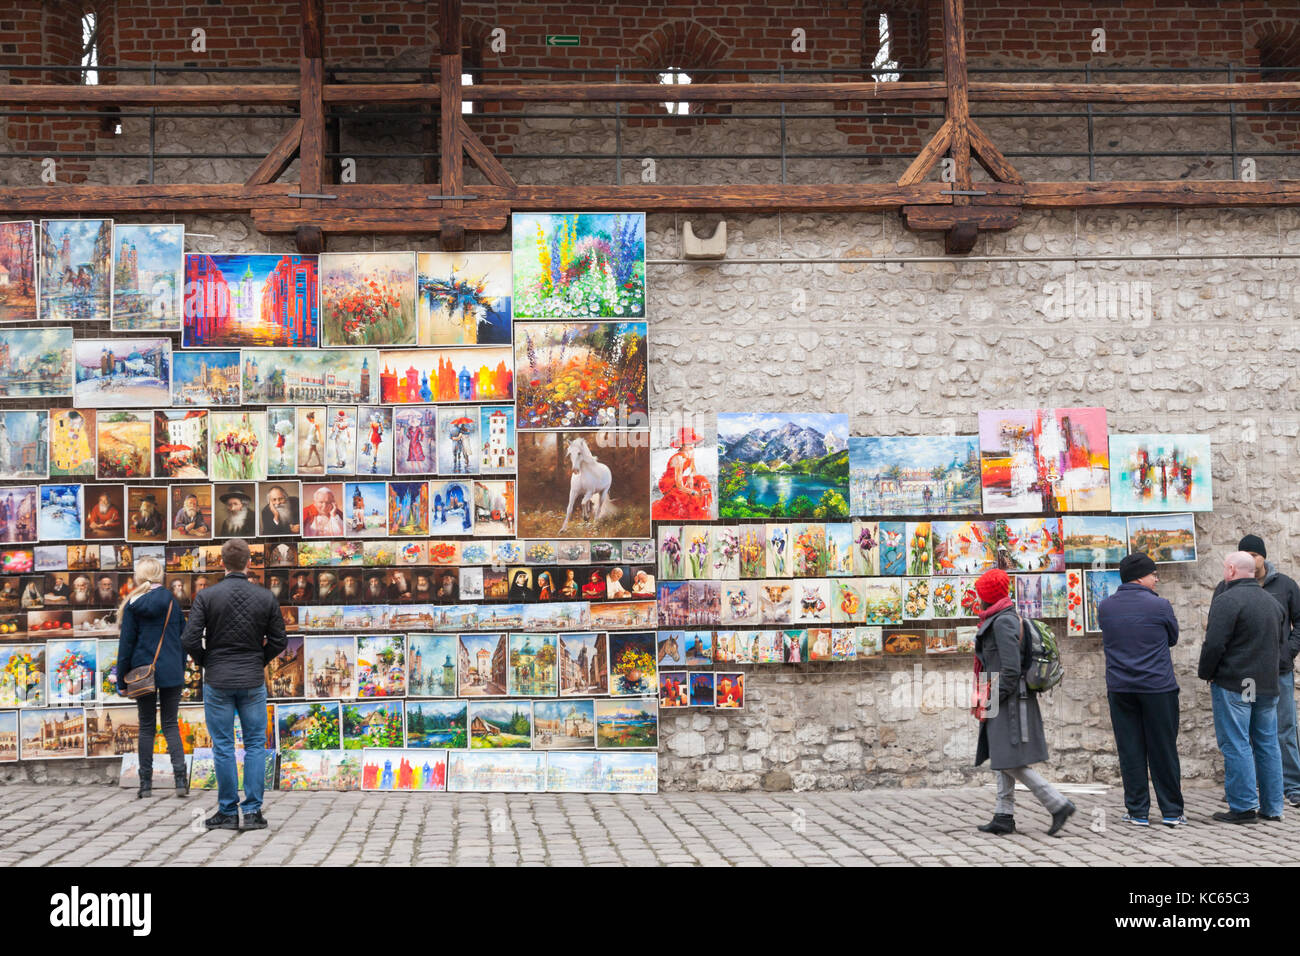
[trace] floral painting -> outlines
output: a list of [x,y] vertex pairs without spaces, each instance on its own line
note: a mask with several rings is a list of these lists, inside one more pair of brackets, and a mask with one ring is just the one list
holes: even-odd
[[324,253],[319,256],[320,290],[321,344],[323,347],[417,345],[415,304],[416,290],[416,256],[414,252],[376,252],[372,253]]
[[645,316],[646,286],[644,213],[515,213],[512,218],[512,264],[515,318],[563,319],[593,317],[640,317]]
[[417,303],[418,341],[420,345],[454,345],[505,344],[510,342],[512,296],[510,254],[499,252],[419,252],[417,264],[418,299]]
[[609,653],[610,693],[615,696],[637,696],[657,693],[656,656],[656,634],[652,632],[610,632],[609,637]]
[[586,427],[644,427],[649,426],[647,388],[647,322],[619,322],[520,323],[514,327],[514,355],[518,420],[519,430]]
[[245,412],[211,411],[210,416],[211,445],[210,468],[212,478],[216,480],[262,480],[266,479],[266,412]]

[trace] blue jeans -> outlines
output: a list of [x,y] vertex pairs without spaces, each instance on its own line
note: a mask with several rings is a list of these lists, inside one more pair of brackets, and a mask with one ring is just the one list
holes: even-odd
[[[204,708],[208,732],[212,739],[215,769],[218,783],[219,812],[233,815],[238,809],[247,814],[260,811],[264,796],[266,715],[266,685],[242,689],[221,689],[205,683],[203,687]],[[244,766],[244,799],[241,805],[238,799],[239,789],[234,740],[234,721],[237,713],[239,718],[245,751]]]
[[1225,791],[1230,808],[1234,813],[1256,809],[1263,815],[1281,816],[1283,808],[1282,767],[1277,734],[1278,697],[1260,697],[1252,702],[1244,699],[1241,692],[1229,691],[1212,683],[1212,704],[1217,742],[1224,757],[1225,769]]
[[1279,680],[1280,692],[1277,711],[1278,732],[1282,762],[1283,790],[1287,797],[1300,796],[1300,735],[1297,728],[1297,710],[1294,689],[1294,672],[1288,672],[1280,675]]

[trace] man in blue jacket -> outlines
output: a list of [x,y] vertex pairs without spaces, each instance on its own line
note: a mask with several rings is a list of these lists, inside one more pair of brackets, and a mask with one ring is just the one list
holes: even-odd
[[1177,741],[1179,718],[1179,687],[1175,678],[1170,650],[1178,641],[1179,627],[1170,602],[1157,594],[1158,572],[1155,564],[1147,554],[1135,551],[1120,562],[1121,585],[1115,593],[1101,602],[1098,610],[1103,637],[1109,707],[1125,793],[1125,822],[1148,827],[1150,802],[1148,771],[1153,782],[1164,825],[1172,827],[1186,824]]

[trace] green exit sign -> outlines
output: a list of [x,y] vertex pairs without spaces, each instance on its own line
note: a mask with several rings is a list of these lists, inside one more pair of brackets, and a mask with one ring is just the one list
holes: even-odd
[[577,35],[546,35],[546,44],[550,46],[577,47],[580,43],[580,37]]

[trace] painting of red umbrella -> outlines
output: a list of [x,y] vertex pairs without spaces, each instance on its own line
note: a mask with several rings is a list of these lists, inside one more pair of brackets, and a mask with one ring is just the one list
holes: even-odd
[[154,470],[157,477],[192,479],[208,478],[209,430],[208,409],[159,409],[154,412]]
[[448,475],[475,474],[479,472],[481,439],[477,409],[465,408],[448,409],[446,416],[439,416],[437,456],[439,473]]

